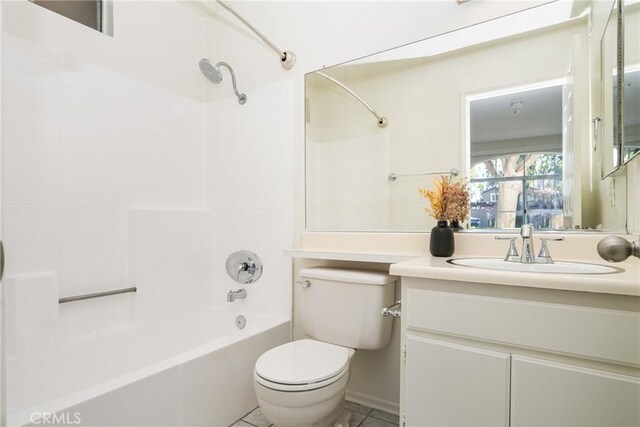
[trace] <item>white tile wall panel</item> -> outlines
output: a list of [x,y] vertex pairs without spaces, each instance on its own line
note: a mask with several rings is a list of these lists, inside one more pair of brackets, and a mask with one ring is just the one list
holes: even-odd
[[3,170],[10,171],[35,172],[56,174],[60,172],[61,158],[59,146],[16,137],[5,134],[3,138]]
[[26,105],[7,102],[3,104],[3,114],[4,122],[3,131],[5,135],[43,142],[50,142],[54,143],[58,141],[59,136],[58,115],[52,111]]
[[2,185],[3,187],[2,194],[4,205],[41,206],[56,206],[60,204],[61,190],[61,177],[57,175],[23,172],[6,171],[3,175]]
[[3,78],[3,99],[7,102],[21,104],[41,108],[47,110],[56,110],[58,107],[58,86],[53,82],[33,76],[11,68],[7,68],[4,73]]
[[4,237],[3,242],[5,249],[5,277],[9,278],[17,274],[23,274],[29,272],[38,272],[56,270],[58,259],[59,239],[55,238],[8,238]]
[[44,78],[58,82],[58,58],[56,54],[43,47],[26,40],[18,39],[18,57],[17,66],[19,70],[35,76]]
[[228,255],[236,250],[245,249],[253,251],[259,255],[264,263],[264,274],[257,283],[246,286],[248,293],[248,299],[233,303],[245,310],[254,310],[258,312],[286,316],[290,316],[291,292],[291,260],[282,256],[283,250],[291,247],[293,223],[292,166],[293,141],[291,103],[291,81],[283,81],[248,93],[249,101],[239,109],[234,97],[212,102],[207,108],[207,141],[206,148],[207,170],[207,204],[217,212],[218,224],[214,261],[215,277],[219,278],[213,292],[214,304],[225,304],[225,294],[230,289],[236,289],[241,286],[228,277],[224,270],[224,263]]

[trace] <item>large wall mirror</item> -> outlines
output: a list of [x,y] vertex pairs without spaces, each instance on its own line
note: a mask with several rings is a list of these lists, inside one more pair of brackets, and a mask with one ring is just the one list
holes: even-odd
[[430,188],[438,174],[454,174],[469,180],[472,199],[470,220],[464,226],[469,229],[513,229],[527,222],[542,230],[624,229],[624,222],[607,224],[602,214],[607,208],[618,210],[611,217],[624,217],[625,207],[621,202],[614,207],[602,206],[597,193],[601,167],[594,157],[590,106],[592,85],[590,9],[588,2],[557,1],[306,75],[306,226],[309,231],[426,231],[435,224],[425,213],[426,201],[418,194],[418,188]]

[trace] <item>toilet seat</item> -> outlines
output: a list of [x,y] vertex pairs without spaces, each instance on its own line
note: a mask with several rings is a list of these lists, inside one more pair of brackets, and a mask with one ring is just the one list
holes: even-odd
[[336,382],[349,372],[349,360],[354,350],[323,342],[307,339],[303,339],[278,346],[264,353],[256,362],[254,374],[255,380],[262,385],[271,389],[283,391],[305,391],[318,389]]

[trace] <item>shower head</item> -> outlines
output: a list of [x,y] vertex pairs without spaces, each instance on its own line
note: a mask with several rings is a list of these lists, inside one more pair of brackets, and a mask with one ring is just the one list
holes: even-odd
[[242,105],[246,102],[247,98],[246,94],[240,94],[237,89],[235,74],[232,68],[227,63],[223,62],[219,62],[214,65],[208,58],[204,58],[199,61],[199,66],[201,71],[206,78],[213,83],[217,84],[221,83],[222,79],[222,74],[219,67],[224,67],[228,69],[231,75],[232,79],[233,90],[238,98],[238,102]]
[[222,80],[222,75],[219,69],[208,59],[204,58],[199,61],[199,66],[201,71],[206,78],[215,84],[219,84]]

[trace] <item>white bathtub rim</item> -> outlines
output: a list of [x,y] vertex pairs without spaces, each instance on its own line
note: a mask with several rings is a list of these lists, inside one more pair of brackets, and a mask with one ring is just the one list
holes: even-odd
[[153,364],[90,387],[69,394],[54,400],[37,405],[16,413],[7,413],[7,426],[25,426],[33,423],[32,414],[37,413],[50,413],[63,412],[79,404],[133,383],[175,367],[208,354],[214,351],[251,337],[268,330],[289,322],[290,318],[247,314],[248,325],[245,329],[239,330],[231,336],[226,335],[194,348],[162,360]]

